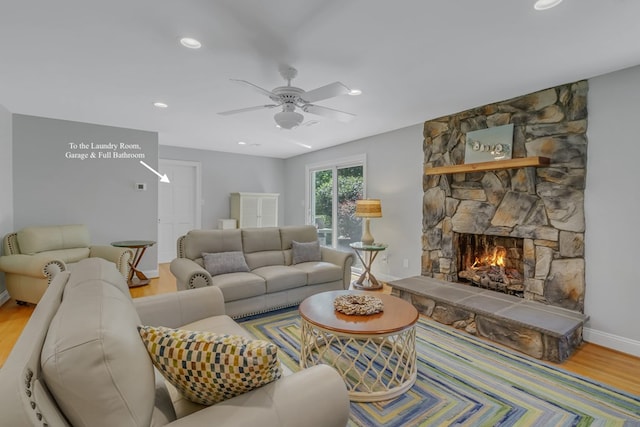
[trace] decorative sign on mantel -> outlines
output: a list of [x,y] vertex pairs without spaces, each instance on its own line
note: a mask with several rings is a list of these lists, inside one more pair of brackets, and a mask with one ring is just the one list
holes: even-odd
[[512,159],[513,128],[514,124],[510,124],[502,126],[494,127],[469,132],[466,134],[465,157],[465,164],[508,159]]

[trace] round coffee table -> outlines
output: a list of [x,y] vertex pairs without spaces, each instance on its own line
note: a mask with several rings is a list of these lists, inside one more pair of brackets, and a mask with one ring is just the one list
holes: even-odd
[[399,298],[385,294],[375,294],[383,301],[384,311],[373,315],[346,315],[335,310],[333,304],[336,297],[347,294],[355,294],[372,295],[365,291],[332,291],[317,294],[307,298],[300,304],[299,309],[302,321],[300,367],[304,368],[321,363],[327,364],[335,368],[344,379],[352,401],[368,402],[391,399],[403,393],[415,383],[416,375],[415,325],[418,319],[418,312],[412,304]]

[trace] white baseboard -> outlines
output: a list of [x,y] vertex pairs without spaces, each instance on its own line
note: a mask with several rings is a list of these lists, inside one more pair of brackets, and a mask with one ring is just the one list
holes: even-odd
[[583,337],[585,341],[605,347],[635,356],[640,358],[640,341],[635,340],[601,331],[589,328],[583,328]]
[[9,295],[7,290],[5,290],[1,293],[0,294],[0,307],[10,299],[10,295]]

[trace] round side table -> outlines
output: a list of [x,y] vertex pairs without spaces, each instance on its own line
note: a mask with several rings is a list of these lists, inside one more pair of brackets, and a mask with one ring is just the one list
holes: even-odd
[[372,290],[381,289],[383,286],[374,276],[371,272],[371,267],[379,252],[384,251],[387,247],[387,245],[374,243],[370,245],[363,244],[362,242],[356,242],[349,245],[355,252],[362,263],[364,270],[357,280],[352,282],[352,286],[357,289],[368,290]]
[[140,286],[147,285],[151,280],[141,271],[137,269],[139,263],[147,248],[152,246],[156,243],[155,241],[137,240],[130,240],[128,241],[122,241],[112,242],[111,245],[115,247],[123,247],[135,249],[135,253],[132,262],[130,262],[130,270],[128,278],[128,285],[130,288]]

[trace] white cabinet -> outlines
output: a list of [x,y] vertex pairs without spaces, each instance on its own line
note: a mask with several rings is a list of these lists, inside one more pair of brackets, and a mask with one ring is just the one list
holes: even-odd
[[275,193],[231,193],[230,218],[237,220],[238,224],[238,228],[259,227],[274,227],[278,225],[278,200],[279,194]]

